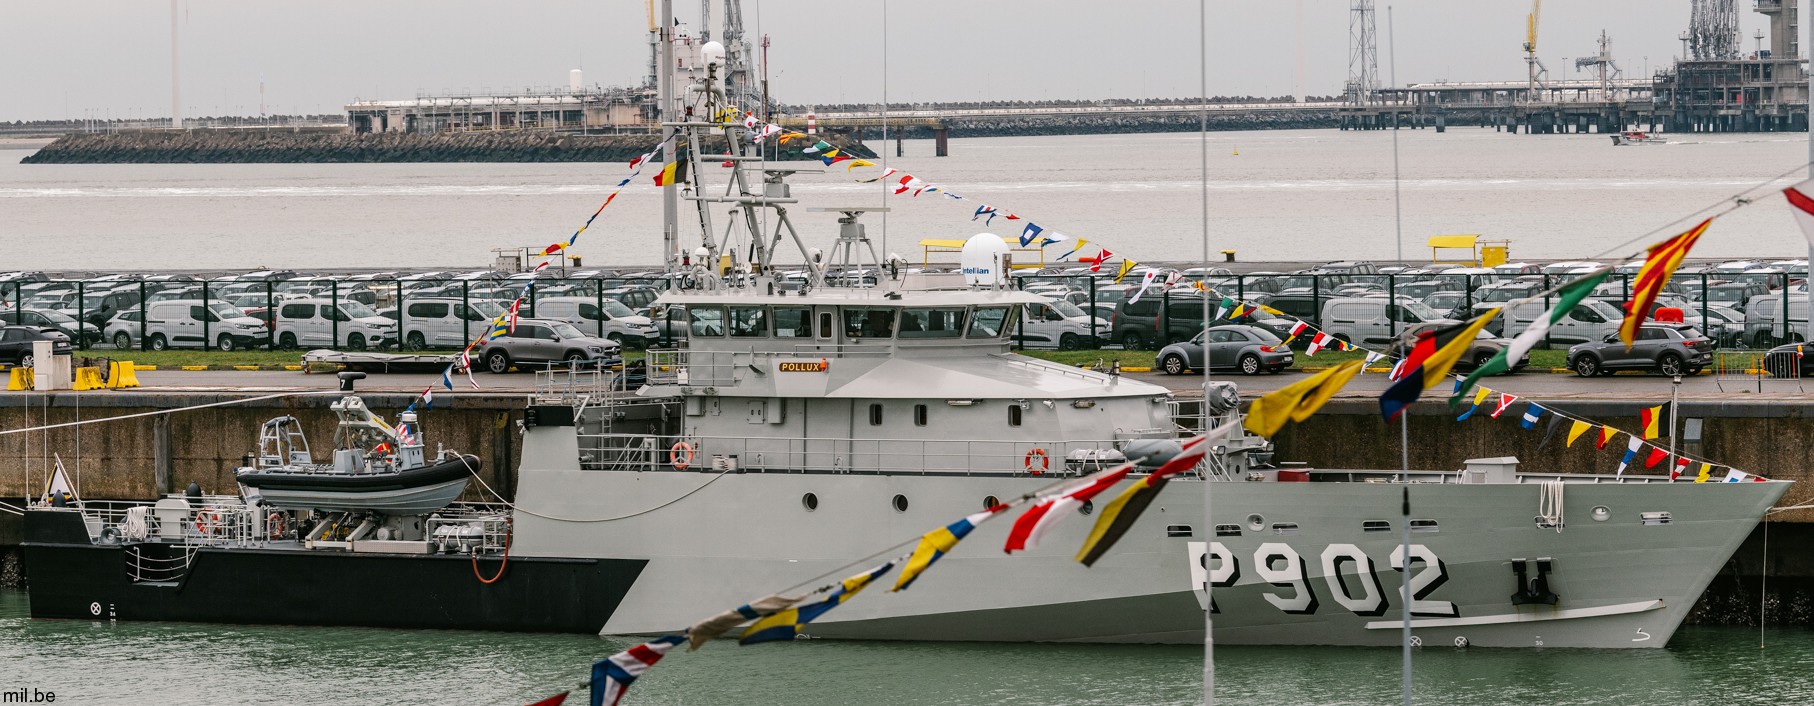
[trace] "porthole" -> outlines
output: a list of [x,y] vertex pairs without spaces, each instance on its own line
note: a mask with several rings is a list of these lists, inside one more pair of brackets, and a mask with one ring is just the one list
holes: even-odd
[[1243,535],[1239,525],[1231,524],[1219,524],[1215,526],[1215,532],[1216,536],[1231,536],[1238,537]]
[[1250,514],[1247,518],[1247,523],[1249,530],[1257,532],[1265,529],[1266,525],[1263,516],[1256,514]]
[[909,506],[908,500],[904,495],[898,494],[893,497],[892,502],[893,508],[899,512],[905,512]]
[[804,509],[810,512],[815,510],[818,506],[818,499],[815,493],[808,492],[803,495],[801,501]]
[[1606,522],[1610,517],[1610,509],[1605,505],[1593,507],[1590,514],[1593,520],[1599,522]]
[[1388,532],[1392,529],[1390,521],[1368,520],[1362,523],[1363,532]]
[[983,508],[986,510],[993,510],[1001,504],[999,500],[996,496],[990,495],[983,498]]
[[1193,528],[1189,525],[1167,525],[1167,538],[1188,538],[1193,536]]

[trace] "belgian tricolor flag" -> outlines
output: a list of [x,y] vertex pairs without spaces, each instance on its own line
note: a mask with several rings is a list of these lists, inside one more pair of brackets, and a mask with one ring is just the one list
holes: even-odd
[[658,186],[666,186],[670,184],[682,183],[686,181],[687,173],[687,159],[677,154],[674,162],[667,163],[653,179],[654,184]]
[[1380,398],[1382,414],[1388,421],[1393,420],[1406,408],[1418,399],[1423,391],[1443,381],[1463,354],[1469,349],[1477,335],[1498,312],[1498,308],[1492,308],[1473,320],[1437,329],[1418,332],[1415,342],[1401,364],[1402,377],[1385,391]]
[[1652,440],[1664,435],[1670,429],[1669,416],[1672,412],[1672,403],[1665,403],[1654,407],[1646,408],[1640,411],[1640,419],[1642,426],[1642,438],[1646,440]]

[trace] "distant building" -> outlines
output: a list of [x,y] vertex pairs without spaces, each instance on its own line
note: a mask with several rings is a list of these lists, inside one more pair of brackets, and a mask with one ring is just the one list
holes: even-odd
[[578,76],[567,90],[530,91],[518,94],[475,94],[423,95],[410,100],[360,101],[345,105],[351,131],[359,133],[432,133],[475,131],[542,130],[564,132],[641,132],[659,129],[653,113],[653,89],[641,88],[586,89],[578,86]]

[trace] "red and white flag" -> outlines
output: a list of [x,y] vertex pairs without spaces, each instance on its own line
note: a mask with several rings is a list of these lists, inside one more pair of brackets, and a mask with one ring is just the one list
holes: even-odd
[[1795,219],[1803,231],[1811,246],[1814,246],[1814,179],[1810,179],[1785,188],[1784,193],[1791,206]]
[[1336,340],[1325,332],[1318,332],[1313,338],[1306,350],[1306,357],[1312,357],[1321,349],[1330,345]]
[[1501,392],[1496,408],[1489,416],[1496,419],[1518,399],[1515,395],[1503,392]]
[[1678,456],[1674,466],[1671,470],[1670,479],[1673,481],[1679,478],[1687,469],[1690,463],[1689,459],[1684,457]]
[[1010,531],[1003,552],[1011,553],[1015,551],[1035,548],[1044,533],[1083,504],[1125,478],[1132,469],[1132,464],[1125,464],[1120,467],[1089,476],[1062,489],[1058,494],[1042,498],[1017,518]]

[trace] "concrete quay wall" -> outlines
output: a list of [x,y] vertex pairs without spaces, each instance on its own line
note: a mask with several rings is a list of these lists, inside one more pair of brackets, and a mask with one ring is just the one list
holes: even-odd
[[[299,419],[319,460],[331,452],[336,419],[327,406],[339,396],[320,393],[43,431],[0,436],[0,498],[18,499],[41,493],[54,457],[60,458],[85,499],[149,500],[170,492],[180,492],[193,481],[209,494],[233,494],[238,491],[232,477],[247,453],[256,452],[259,428],[267,419],[288,415]],[[430,454],[439,446],[480,457],[484,480],[502,493],[511,493],[520,441],[516,421],[522,418],[523,395],[441,395],[433,410],[421,412],[421,422]],[[0,429],[15,429],[126,415],[260,396],[261,393],[63,393],[12,393],[0,396]],[[389,418],[415,398],[411,393],[360,393],[372,410]],[[469,491],[470,499],[479,499],[476,484]]]

